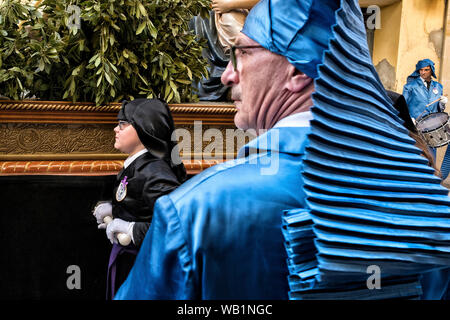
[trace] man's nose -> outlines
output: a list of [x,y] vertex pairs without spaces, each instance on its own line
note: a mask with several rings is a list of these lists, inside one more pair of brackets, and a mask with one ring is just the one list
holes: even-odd
[[221,78],[221,82],[226,86],[232,86],[233,84],[237,84],[239,81],[238,74],[239,73],[235,71],[231,61],[230,61],[222,74]]

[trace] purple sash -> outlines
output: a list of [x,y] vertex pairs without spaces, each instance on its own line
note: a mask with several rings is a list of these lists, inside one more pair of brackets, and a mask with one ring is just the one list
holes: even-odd
[[114,243],[111,251],[109,260],[107,278],[107,282],[106,299],[113,299],[115,295],[116,291],[115,285],[116,279],[116,264],[118,256],[124,253],[124,252],[132,254],[137,255],[138,250],[132,243],[128,246],[124,247],[119,244]]

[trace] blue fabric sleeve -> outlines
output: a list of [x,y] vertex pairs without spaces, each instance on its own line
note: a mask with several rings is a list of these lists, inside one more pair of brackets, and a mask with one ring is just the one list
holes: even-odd
[[410,101],[409,102],[409,97],[410,93],[409,88],[406,84],[403,89],[403,93],[402,94],[404,97],[406,101],[407,105],[408,105]]
[[191,273],[191,260],[189,256],[189,251],[182,230],[178,213],[169,196],[163,196],[156,201],[153,219],[149,230],[144,240],[133,267],[128,277],[115,296],[115,300],[168,299],[194,299],[193,294],[193,287],[190,275]]

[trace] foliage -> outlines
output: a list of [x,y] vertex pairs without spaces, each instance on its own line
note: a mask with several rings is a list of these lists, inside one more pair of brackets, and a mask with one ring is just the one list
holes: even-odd
[[207,63],[200,54],[207,42],[197,39],[188,28],[189,20],[195,15],[207,16],[210,0],[43,0],[37,8],[22,4],[16,0],[3,0],[0,4],[0,94],[15,99],[21,99],[33,96],[43,100],[94,101],[99,104],[133,98],[138,96],[159,97],[171,102],[196,101],[191,84],[207,76]]

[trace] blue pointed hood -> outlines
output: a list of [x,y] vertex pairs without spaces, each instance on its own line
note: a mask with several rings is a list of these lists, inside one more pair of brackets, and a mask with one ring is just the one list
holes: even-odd
[[420,77],[420,75],[419,70],[425,67],[430,66],[432,71],[432,77],[437,78],[435,72],[435,65],[433,61],[429,59],[425,59],[418,61],[418,63],[416,65],[415,71],[408,76],[407,79],[407,83],[419,77]]
[[247,17],[242,32],[247,36],[260,44],[267,49],[273,52],[284,56],[298,69],[305,73],[312,78],[317,78],[317,65],[320,64],[323,51],[327,48],[332,26],[335,22],[335,12],[339,5],[337,1],[333,0],[324,0],[320,1],[306,0],[287,1],[283,0],[273,0],[271,1],[260,1],[251,11]]

